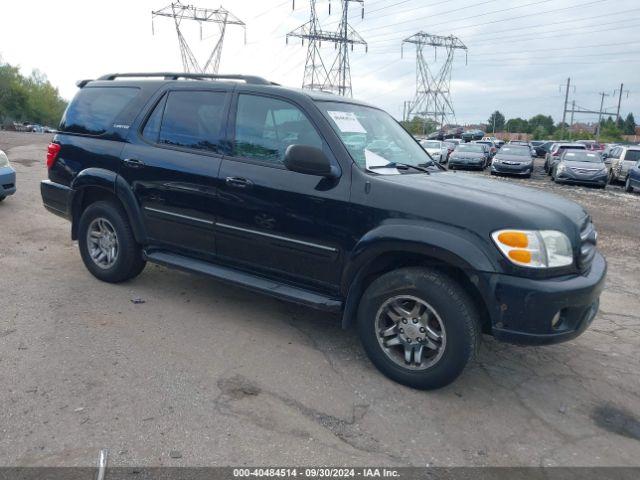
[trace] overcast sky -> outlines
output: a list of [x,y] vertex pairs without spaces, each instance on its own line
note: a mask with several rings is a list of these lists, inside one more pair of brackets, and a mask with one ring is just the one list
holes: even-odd
[[[412,98],[415,90],[415,49],[405,45],[404,59],[399,57],[401,40],[420,30],[439,35],[457,35],[468,48],[468,62],[463,52],[455,56],[452,74],[451,93],[458,123],[484,122],[496,108],[508,117],[528,117],[540,113],[552,115],[555,121],[561,120],[564,97],[561,87],[570,75],[573,85],[570,96],[579,106],[597,110],[600,102],[599,92],[607,92],[604,105],[614,111],[618,100],[612,94],[624,81],[623,114],[632,111],[640,120],[640,0],[365,0],[364,20],[357,2],[350,3],[350,23],[370,45],[368,53],[359,45],[351,53],[353,96],[374,103],[400,118],[403,101]],[[171,0],[79,0],[49,1],[22,0],[4,6],[0,23],[0,54],[5,62],[20,65],[25,74],[38,67],[68,100],[76,93],[75,81],[117,71],[176,71],[182,69],[176,33],[170,18],[156,18],[152,36],[151,11],[165,7]],[[257,74],[287,86],[301,86],[306,50],[298,41],[285,42],[285,34],[309,20],[309,0],[296,0],[294,11],[291,0],[195,0],[182,2],[213,9],[221,4],[247,24],[246,45],[242,27],[228,27],[221,63],[220,73]],[[201,63],[215,40],[215,25],[205,26],[201,42],[197,24],[183,31]],[[330,16],[327,0],[317,0],[317,12],[324,28],[336,30],[340,13],[340,0],[333,0]],[[323,44],[322,53],[330,63],[336,54],[332,46]],[[580,115],[575,121],[591,121],[595,117]],[[438,62],[445,57],[438,51]]]

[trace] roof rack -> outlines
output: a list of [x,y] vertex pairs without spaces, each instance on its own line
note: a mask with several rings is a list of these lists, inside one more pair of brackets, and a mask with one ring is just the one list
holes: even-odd
[[234,80],[238,80],[243,81],[248,84],[269,85],[278,85],[261,77],[257,76],[230,74],[217,74],[195,73],[173,72],[155,72],[153,73],[113,73],[104,75],[98,78],[98,80],[114,80],[117,78],[121,78],[140,77],[144,78],[149,77],[156,77],[163,78],[166,80],[177,80],[181,78],[188,79],[202,80],[207,79]]

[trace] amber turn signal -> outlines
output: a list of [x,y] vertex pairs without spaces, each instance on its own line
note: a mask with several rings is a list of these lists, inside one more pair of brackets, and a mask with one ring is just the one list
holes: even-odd
[[503,244],[511,247],[518,248],[526,248],[529,243],[528,238],[526,234],[522,232],[512,231],[501,232],[498,236],[498,240]]
[[526,250],[520,250],[517,249],[508,251],[508,256],[513,260],[517,262],[526,264],[531,263],[532,256],[530,251]]

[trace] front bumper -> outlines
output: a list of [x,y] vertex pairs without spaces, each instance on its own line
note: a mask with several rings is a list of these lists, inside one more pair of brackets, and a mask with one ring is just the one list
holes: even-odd
[[450,158],[448,164],[450,169],[451,167],[472,168],[483,168],[485,161],[484,159],[472,160],[468,160],[456,159]]
[[16,192],[16,174],[14,169],[10,165],[0,168],[0,199],[13,194]]
[[[600,253],[596,253],[590,268],[586,273],[547,279],[533,279],[500,274],[486,274],[484,284],[488,287],[485,293],[491,299],[489,311],[492,322],[492,334],[498,340],[517,344],[540,345],[557,343],[570,340],[578,336],[586,330],[593,320],[598,310],[600,295],[604,287],[607,267],[606,261]],[[559,323],[552,327],[552,321],[559,312]]]
[[496,163],[494,159],[494,161],[491,165],[491,171],[495,173],[507,174],[518,175],[528,175],[532,173],[533,169],[532,164],[526,164],[512,165],[501,163]]
[[575,173],[570,170],[565,170],[561,172],[557,172],[555,177],[557,182],[568,183],[582,184],[603,186],[607,184],[608,178],[607,172],[595,174],[596,175],[580,174]]
[[46,209],[55,214],[69,220],[71,219],[71,206],[73,190],[70,187],[47,180],[43,180],[41,183],[41,194],[44,206]]

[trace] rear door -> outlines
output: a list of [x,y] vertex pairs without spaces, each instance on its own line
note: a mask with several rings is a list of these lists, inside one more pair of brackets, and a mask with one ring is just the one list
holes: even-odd
[[230,96],[224,89],[198,90],[191,88],[169,90],[158,100],[122,154],[123,162],[121,174],[132,188],[143,213],[144,223],[151,242],[157,246],[196,256],[211,257],[215,254],[214,226],[216,215],[217,175],[222,159],[221,147]]

